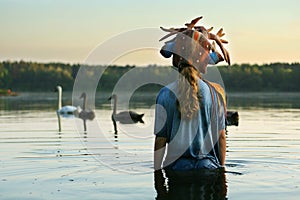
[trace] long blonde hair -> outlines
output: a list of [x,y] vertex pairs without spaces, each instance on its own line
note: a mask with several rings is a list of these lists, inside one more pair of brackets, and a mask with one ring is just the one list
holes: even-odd
[[199,72],[193,66],[189,65],[188,65],[179,70],[180,71],[178,83],[178,92],[177,107],[181,115],[181,118],[186,119],[192,119],[199,110],[200,106],[200,100],[201,98],[198,87],[198,79],[202,77],[201,76]]

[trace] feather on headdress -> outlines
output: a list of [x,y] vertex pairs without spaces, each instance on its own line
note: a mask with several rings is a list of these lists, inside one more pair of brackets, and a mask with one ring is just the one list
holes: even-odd
[[[207,29],[203,26],[195,26],[196,24],[202,17],[194,18],[190,23],[186,23],[184,28],[171,28],[167,29],[162,27],[159,27],[164,31],[169,33],[159,40],[160,41],[165,40],[171,36],[175,35],[175,37],[165,43],[160,52],[165,58],[170,58],[173,54],[173,65],[178,68],[180,65],[185,64],[191,65],[199,69],[203,66],[210,64],[214,65],[225,60],[230,66],[230,59],[228,51],[224,48],[223,44],[229,43],[227,41],[221,38],[225,35],[222,28],[215,34],[211,33],[213,27]],[[215,42],[217,43],[222,52],[223,56],[217,51],[216,47]],[[213,40],[212,44],[209,40]]]

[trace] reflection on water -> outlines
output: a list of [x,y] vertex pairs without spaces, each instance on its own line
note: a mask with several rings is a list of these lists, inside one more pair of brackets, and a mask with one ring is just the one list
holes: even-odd
[[[96,119],[87,124],[89,130],[84,133],[81,119],[62,119],[62,133],[57,132],[56,101],[56,93],[33,94],[29,93],[16,97],[0,97],[0,199],[126,199],[162,199],[168,197],[172,199],[225,199],[298,199],[300,194],[300,134],[300,108],[297,94],[286,94],[261,96],[261,94],[229,94],[229,105],[239,111],[240,117],[239,127],[234,126],[228,127],[226,162],[226,173],[210,176],[203,178],[203,174],[183,173],[153,173],[153,109],[152,104],[155,99],[155,95],[135,95],[130,105],[140,112],[145,114],[145,124],[121,125],[119,133],[115,135],[111,118],[111,106],[107,100],[109,94],[99,95],[96,100]],[[71,104],[71,93],[64,92],[64,104]],[[93,131],[95,123],[100,127],[101,131]]]
[[118,133],[116,131],[114,134],[114,141],[117,142],[118,142]]
[[160,170],[154,172],[154,183],[157,194],[156,200],[171,200],[175,199],[182,200],[194,199],[205,200],[223,200],[227,199],[227,188],[225,174],[224,170],[206,170],[184,171],[168,171]]

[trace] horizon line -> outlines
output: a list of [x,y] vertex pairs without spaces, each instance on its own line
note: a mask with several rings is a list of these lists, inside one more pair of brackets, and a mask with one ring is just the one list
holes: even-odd
[[[29,63],[48,64],[54,63],[52,64],[79,65],[99,66],[107,66],[104,64],[93,64],[76,62],[62,61],[44,61],[19,59],[18,60],[16,59],[13,60],[9,59],[3,60],[5,59],[0,59],[0,61],[1,63],[6,62],[14,63],[14,62],[18,63],[22,62]],[[213,66],[227,66],[229,67],[235,65],[262,65],[281,64],[300,64],[300,61],[286,62],[288,61],[278,61],[274,62],[256,63],[244,62],[238,63],[234,63],[230,65],[220,63],[220,64]],[[171,64],[169,65],[156,63],[142,64],[144,65],[136,64],[125,64],[118,63],[114,64],[109,64],[109,66],[130,66],[147,67],[151,66],[166,67],[170,67],[172,66]]]

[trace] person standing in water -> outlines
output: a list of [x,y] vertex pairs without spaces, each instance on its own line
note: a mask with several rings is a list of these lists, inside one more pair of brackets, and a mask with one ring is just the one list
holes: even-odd
[[[221,86],[203,79],[201,75],[206,73],[206,69],[208,64],[214,65],[224,60],[230,65],[230,61],[229,54],[222,44],[228,42],[220,38],[224,35],[221,28],[217,34],[213,34],[208,30],[202,26],[194,26],[203,17],[199,17],[186,24],[186,28],[172,29],[161,28],[169,33],[162,40],[172,35],[176,35],[173,39],[165,43],[160,52],[166,59],[172,57],[173,65],[179,72],[179,79],[161,89],[156,99],[155,122],[154,133],[155,131],[154,154],[154,169],[158,170],[162,169],[175,170],[212,169],[222,168],[225,164],[226,145],[225,126],[226,103],[225,98],[225,92]],[[214,42],[218,44],[222,52],[223,56],[218,52]],[[213,40],[212,44],[209,40]]]

